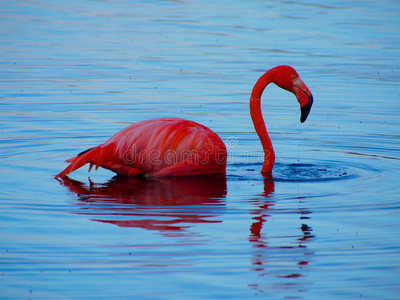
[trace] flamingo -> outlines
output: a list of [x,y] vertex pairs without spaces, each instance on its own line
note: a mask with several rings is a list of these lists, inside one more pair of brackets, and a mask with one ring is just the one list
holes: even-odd
[[[134,123],[117,133],[104,143],[100,145],[82,152],[76,156],[67,160],[70,164],[54,178],[61,178],[89,163],[89,173],[94,165],[96,170],[100,167],[113,171],[119,175],[132,176],[175,176],[225,174],[226,170],[227,153],[225,145],[219,136],[210,129],[196,122],[179,118],[160,118]],[[274,83],[278,86],[293,93],[296,97],[301,107],[301,123],[306,120],[311,108],[313,101],[311,92],[300,78],[298,74],[292,67],[283,65],[275,67],[269,70],[260,77],[253,88],[250,99],[250,112],[253,123],[262,145],[264,153],[264,161],[261,173],[265,176],[272,172],[275,159],[275,154],[262,116],[261,105],[261,97],[264,90],[269,83]]]

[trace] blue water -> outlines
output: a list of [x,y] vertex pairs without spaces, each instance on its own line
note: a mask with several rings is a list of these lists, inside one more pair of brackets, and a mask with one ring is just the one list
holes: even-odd
[[[195,299],[400,299],[400,190],[399,186],[400,132],[400,3],[396,1],[303,1],[86,1],[1,1],[0,9],[0,298],[7,298]],[[192,178],[152,180],[115,178],[113,173],[103,170],[88,172],[86,167],[72,173],[68,180],[60,182],[52,178],[66,166],[65,160],[88,148],[102,143],[116,132],[137,121],[166,116],[186,118],[203,124],[217,132],[226,143],[229,154],[226,178]],[[307,121],[299,125],[300,110],[294,96],[272,85],[267,87],[262,100],[264,117],[278,157],[271,178],[261,177],[262,149],[249,115],[248,102],[253,84],[267,69],[281,64],[293,65],[314,95],[314,105]]]

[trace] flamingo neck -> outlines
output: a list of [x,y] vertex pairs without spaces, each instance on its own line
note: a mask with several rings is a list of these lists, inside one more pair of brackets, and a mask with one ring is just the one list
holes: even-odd
[[254,86],[251,94],[250,103],[250,112],[254,127],[257,133],[262,144],[263,149],[264,153],[264,159],[263,166],[261,172],[264,173],[271,173],[275,160],[275,154],[273,148],[272,143],[267,131],[262,114],[261,105],[261,97],[264,90],[269,83],[272,82],[272,72],[268,71],[262,76],[261,76]]

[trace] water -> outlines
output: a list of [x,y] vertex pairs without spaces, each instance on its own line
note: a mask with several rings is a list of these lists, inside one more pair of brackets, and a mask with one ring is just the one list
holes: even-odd
[[[0,24],[1,45],[0,146],[0,294],[2,298],[97,298],[252,299],[398,299],[400,294],[399,178],[400,4],[396,1],[330,1],[321,4],[317,1],[218,1],[123,1],[2,1]],[[52,177],[65,167],[64,160],[105,140],[132,122],[164,116],[182,117],[204,124],[218,133],[226,143],[229,153],[227,177],[150,180],[114,178],[112,173],[102,170],[88,174],[86,167],[73,173],[67,181],[59,182]],[[271,179],[261,177],[261,146],[249,117],[248,100],[253,83],[268,69],[279,64],[289,64],[296,68],[314,95],[314,105],[306,123],[299,125],[299,109],[294,96],[274,86],[267,87],[263,99],[264,116],[276,151],[277,160]]]

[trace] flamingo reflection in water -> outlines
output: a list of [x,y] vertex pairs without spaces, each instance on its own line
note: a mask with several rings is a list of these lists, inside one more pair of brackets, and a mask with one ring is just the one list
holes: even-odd
[[[130,177],[120,177],[116,176],[106,184],[99,185],[95,184],[86,185],[81,182],[66,177],[62,178],[62,184],[78,196],[79,203],[82,207],[81,213],[90,215],[94,221],[112,224],[122,227],[135,227],[159,232],[166,236],[182,236],[193,235],[189,231],[193,224],[206,223],[222,223],[221,215],[225,214],[226,205],[227,185],[226,176],[190,176],[186,177],[150,179]],[[255,271],[261,276],[271,276],[288,280],[303,277],[302,271],[310,262],[313,252],[307,249],[307,244],[313,237],[312,228],[304,224],[310,218],[308,209],[296,208],[295,213],[299,214],[302,225],[298,228],[302,234],[294,236],[282,236],[278,238],[289,238],[289,245],[282,241],[279,246],[271,246],[270,242],[275,238],[268,238],[267,233],[262,233],[263,228],[274,213],[274,206],[276,205],[275,186],[272,176],[264,178],[264,191],[248,201],[252,205],[251,213],[253,222],[250,227],[250,233],[248,239],[253,249],[251,264],[251,270]],[[296,264],[290,268],[290,273],[276,272],[273,256],[282,257],[282,253],[288,253],[295,256],[290,262]],[[261,293],[264,289],[261,283],[248,283],[249,287]],[[291,283],[286,288],[292,291],[297,288],[296,284]],[[274,232],[275,236],[280,233]]]
[[[287,244],[276,247],[267,244],[269,239],[266,235],[262,233],[262,228],[271,216],[273,214],[272,209],[275,205],[273,197],[275,190],[275,185],[271,175],[264,178],[264,192],[260,195],[248,201],[253,205],[252,216],[253,222],[250,228],[249,242],[253,245],[254,251],[252,259],[253,270],[258,272],[260,276],[274,276],[278,278],[285,278],[290,279],[295,278],[306,277],[302,274],[301,270],[307,266],[310,262],[313,252],[307,249],[307,243],[314,237],[312,228],[304,223],[311,217],[308,216],[311,212],[304,208],[300,208],[296,211],[300,216],[301,223],[300,229],[303,235],[297,236],[295,240],[291,239],[290,245]],[[280,257],[278,253],[293,251],[297,252],[295,263],[298,265],[290,270],[296,269],[296,272],[282,273],[278,273],[274,270],[274,256]],[[296,292],[305,292],[304,283],[297,285],[295,281],[289,284],[284,284],[279,287],[285,290],[290,290]],[[265,291],[262,284],[252,283],[249,287],[261,293]],[[284,235],[277,238],[284,239]]]
[[72,192],[77,194],[81,204],[99,204],[90,206],[90,210],[85,208],[84,213],[99,217],[93,220],[106,223],[114,224],[121,227],[134,227],[158,231],[166,235],[182,235],[191,226],[188,224],[223,222],[215,219],[214,213],[224,206],[224,200],[227,192],[225,176],[194,176],[170,178],[147,179],[138,177],[132,177],[116,176],[105,184],[99,185],[92,183],[88,186],[81,182],[64,177],[61,183]]

